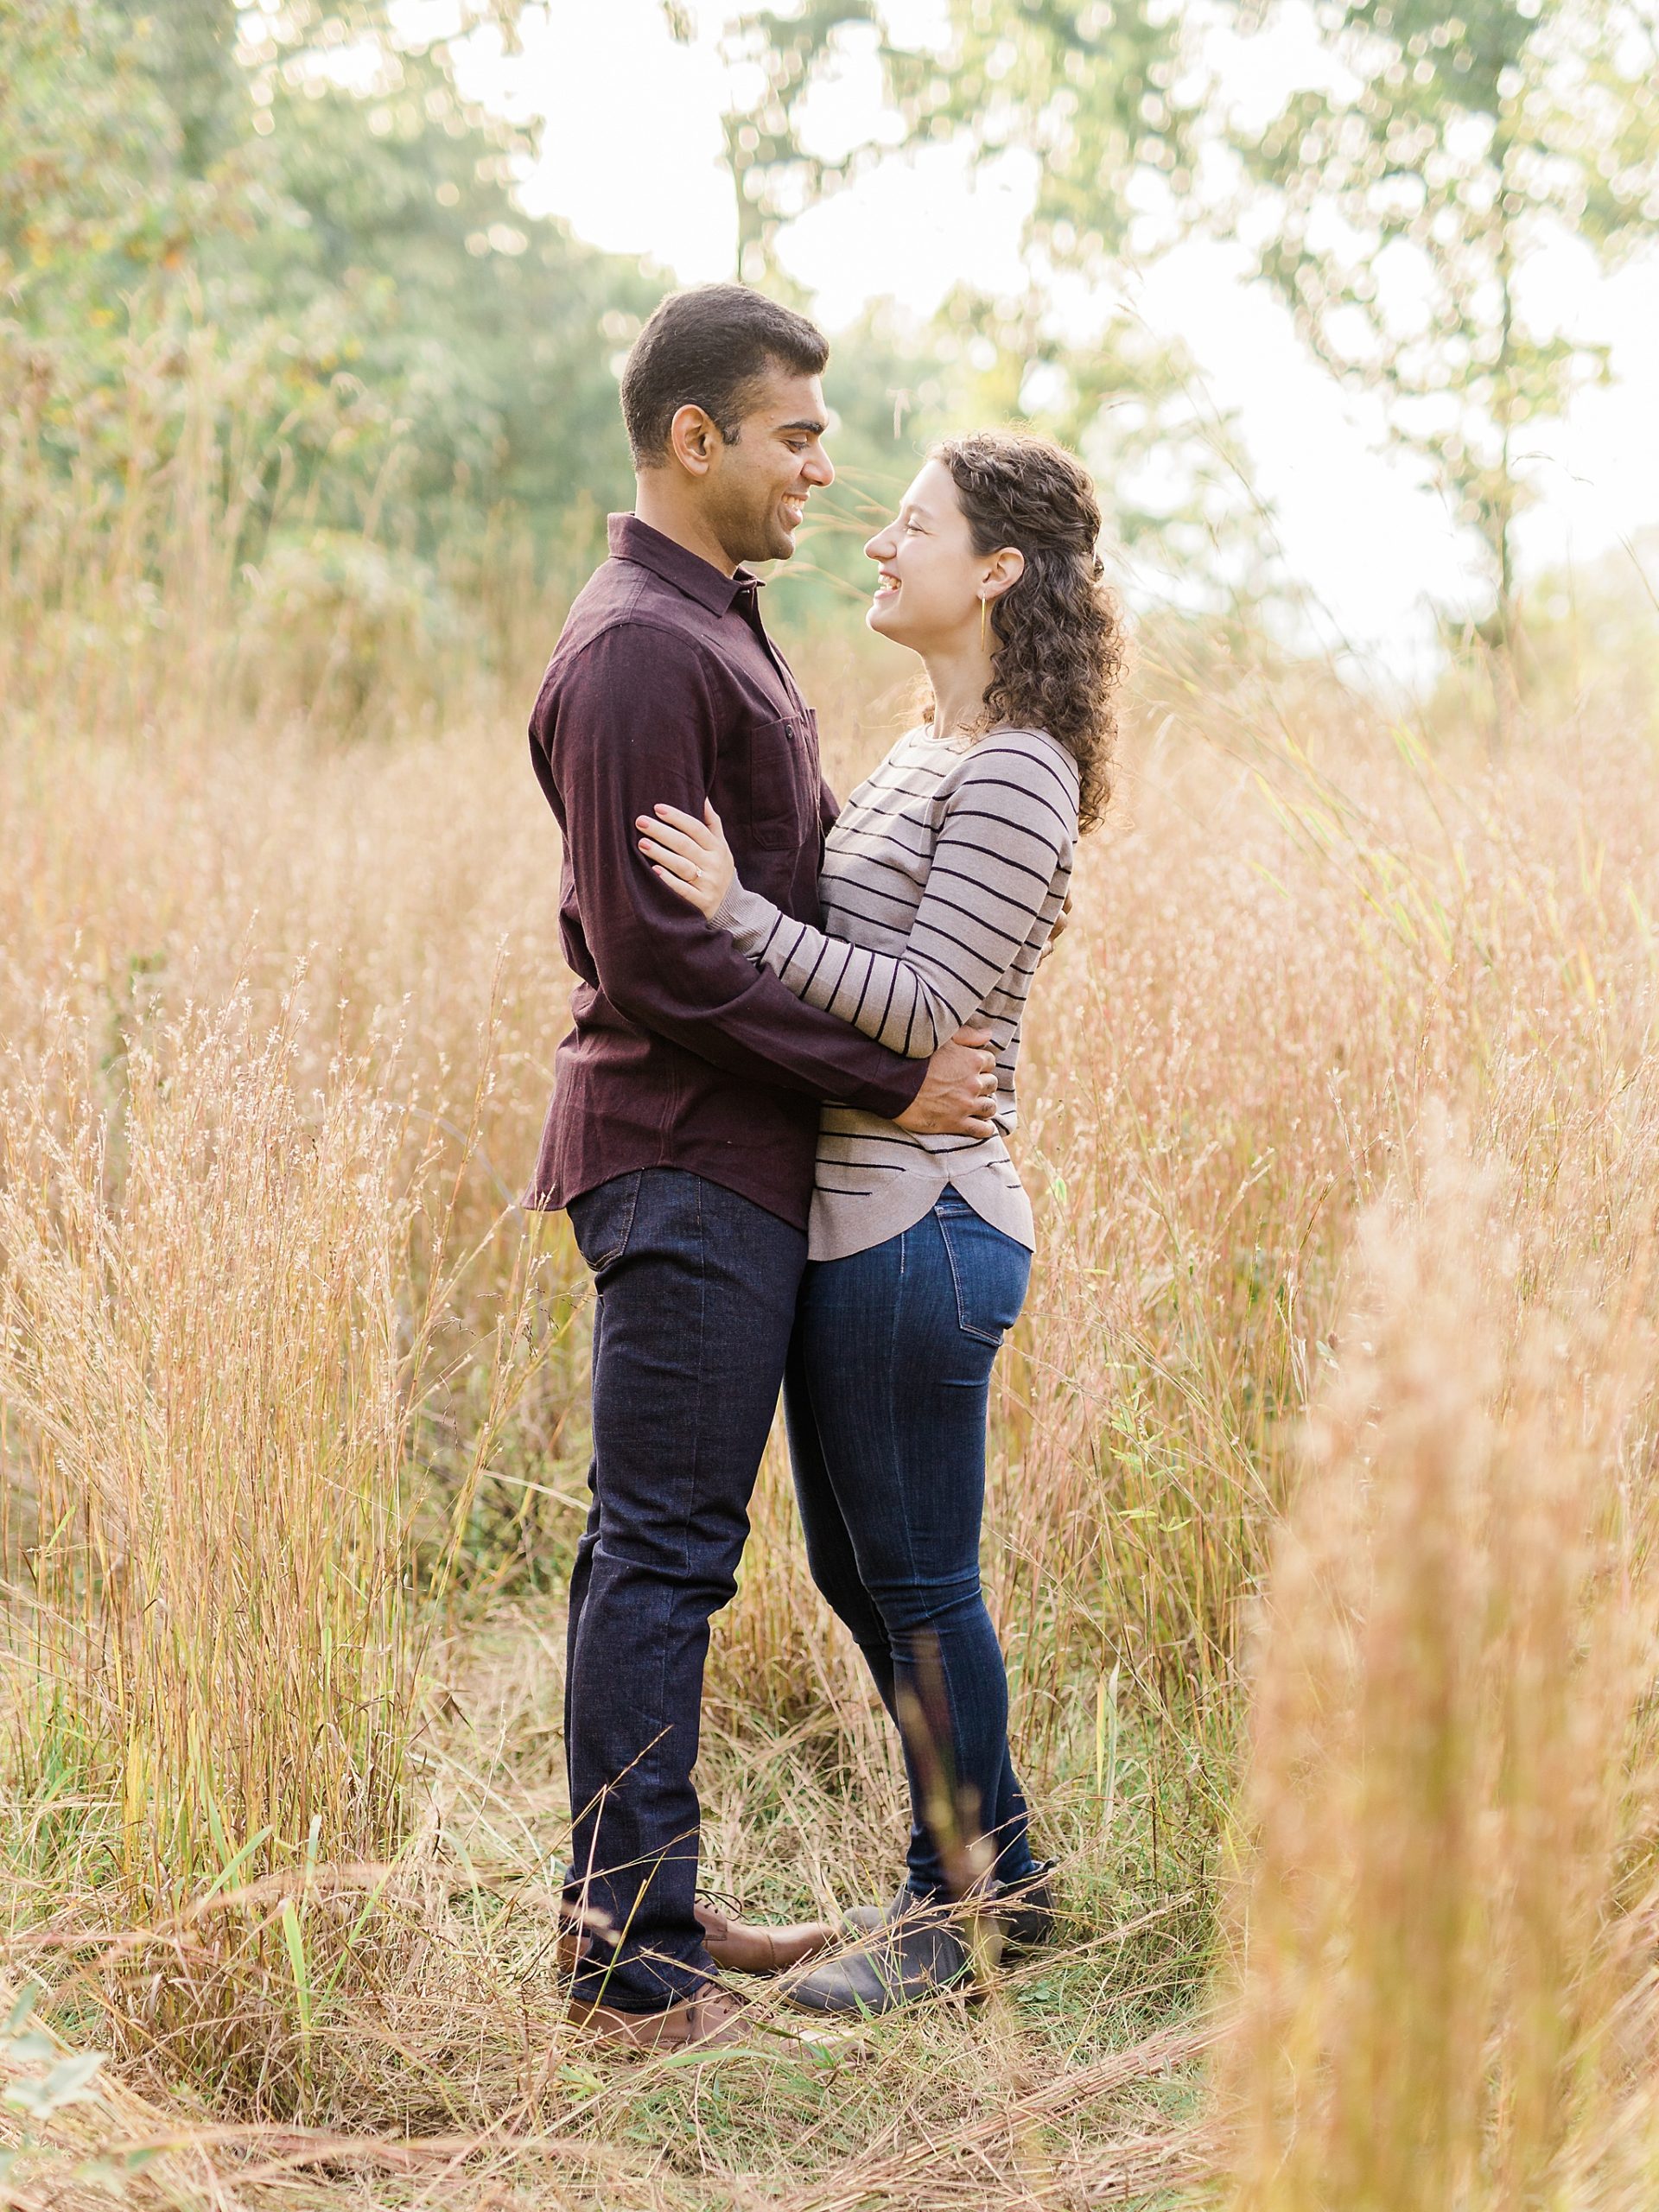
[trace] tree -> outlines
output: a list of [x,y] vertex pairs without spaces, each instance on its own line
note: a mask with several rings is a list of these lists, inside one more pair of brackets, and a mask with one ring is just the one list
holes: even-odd
[[173,259],[212,213],[207,197],[182,176],[174,116],[153,74],[143,67],[125,20],[102,5],[65,0],[14,0],[0,15],[0,316],[35,335],[94,345],[122,291]]
[[152,0],[113,0],[112,16],[126,22],[135,65],[154,81],[176,124],[175,156],[185,176],[201,178],[240,135],[245,92],[236,62],[237,10],[223,0],[169,0],[165,9],[156,9]]
[[1534,492],[1525,470],[1532,425],[1562,414],[1575,390],[1607,372],[1605,349],[1538,319],[1525,298],[1529,264],[1550,238],[1573,232],[1610,263],[1659,230],[1659,11],[1647,0],[1357,0],[1326,8],[1321,18],[1332,75],[1328,88],[1298,92],[1260,132],[1235,132],[1247,188],[1230,213],[1234,227],[1264,233],[1258,266],[1293,308],[1299,327],[1321,361],[1346,383],[1381,395],[1392,440],[1422,461],[1484,549],[1492,609],[1483,632],[1508,669],[1518,605],[1514,524]]
[[[612,360],[656,290],[632,263],[581,246],[559,223],[527,217],[512,194],[526,140],[459,97],[448,46],[399,40],[395,11],[365,0],[326,9],[294,0],[280,11],[194,0],[156,10],[137,0],[14,0],[0,8],[0,468],[38,510],[56,482],[112,516],[164,464],[207,389],[223,419],[216,441],[251,559],[278,505],[312,523],[359,527],[366,515],[423,551],[482,530],[493,509],[508,505],[551,547],[623,493],[630,479]],[[349,89],[333,61],[356,48]]]
[[[1181,352],[1144,327],[1126,296],[1126,279],[1149,240],[1149,208],[1171,206],[1190,190],[1195,113],[1183,100],[1188,35],[1180,11],[1156,0],[950,0],[950,36],[942,51],[909,47],[893,37],[881,0],[810,0],[796,12],[760,9],[737,20],[733,50],[760,66],[760,96],[727,118],[727,151],[739,207],[740,269],[752,281],[779,282],[778,244],[791,219],[893,153],[892,138],[876,135],[833,159],[815,149],[804,128],[811,94],[855,40],[865,40],[878,59],[905,148],[954,141],[980,166],[1017,147],[1036,156],[1039,181],[1025,235],[1026,289],[1011,300],[961,286],[946,301],[925,340],[948,391],[942,412],[957,420],[1026,416],[1086,451],[1109,490],[1119,537],[1191,582],[1200,572],[1233,597],[1258,593],[1273,568],[1269,538],[1228,426],[1200,402]],[[1060,324],[1052,304],[1061,275],[1082,275],[1094,289],[1094,327],[1081,336]]]
[[264,180],[272,219],[215,250],[207,263],[214,301],[264,316],[289,334],[315,337],[319,373],[340,379],[342,397],[370,396],[385,429],[363,455],[377,469],[391,439],[401,447],[397,503],[426,543],[455,526],[457,505],[479,516],[505,501],[550,540],[574,509],[614,505],[630,480],[612,359],[658,291],[632,263],[580,245],[560,221],[528,217],[512,194],[519,158],[529,150],[512,130],[462,101],[442,51],[391,50],[366,94],[321,85],[291,52],[255,60],[250,91],[270,156]]
[[1183,38],[1175,11],[1147,0],[950,0],[949,44],[940,52],[906,46],[890,36],[881,0],[810,0],[797,12],[758,10],[738,18],[734,50],[759,63],[766,85],[760,99],[728,118],[728,162],[737,192],[741,273],[755,282],[772,272],[777,232],[799,209],[854,178],[893,150],[890,139],[874,137],[833,160],[815,153],[801,137],[802,110],[812,89],[857,34],[868,31],[908,145],[957,139],[982,163],[1015,146],[1038,156],[1041,177],[1027,241],[1070,265],[1122,255],[1128,243],[1136,174],[1147,169],[1184,182],[1185,117],[1173,99]]

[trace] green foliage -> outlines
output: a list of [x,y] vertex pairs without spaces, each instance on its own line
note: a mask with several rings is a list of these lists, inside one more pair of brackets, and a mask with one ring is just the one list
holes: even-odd
[[213,257],[222,296],[240,290],[262,314],[283,327],[326,336],[317,374],[343,377],[342,396],[375,395],[381,454],[396,443],[404,461],[397,487],[401,503],[431,528],[451,493],[477,509],[509,499],[550,533],[570,508],[617,504],[629,480],[610,359],[657,296],[633,265],[581,247],[560,224],[528,218],[510,196],[518,149],[461,102],[442,54],[397,54],[367,99],[327,86],[293,62],[255,75],[253,91],[276,162],[269,188],[273,220]]
[[389,535],[419,553],[477,537],[504,504],[527,518],[544,546],[592,541],[594,516],[626,496],[630,474],[615,403],[613,359],[657,292],[632,264],[581,247],[560,224],[528,218],[512,194],[530,142],[461,99],[448,44],[401,45],[382,6],[238,12],[231,0],[187,0],[155,10],[130,0],[26,0],[0,16],[0,401],[13,426],[0,466],[40,508],[41,472],[65,486],[65,512],[118,513],[199,419],[208,389],[228,501],[242,513],[242,556],[260,558],[272,524]]
[[741,16],[734,30],[739,46],[760,65],[766,79],[766,92],[749,110],[732,110],[724,118],[727,164],[736,191],[739,272],[745,281],[760,283],[775,273],[772,251],[779,230],[787,219],[854,175],[875,149],[873,143],[858,147],[841,160],[829,161],[806,149],[798,132],[797,110],[823,69],[836,58],[849,27],[868,27],[875,30],[888,76],[905,68],[910,57],[887,40],[877,0],[809,0],[798,11],[760,10]]
[[[22,2204],[26,2199],[12,2191],[32,2165],[30,2178],[64,2177],[73,2161],[39,2152],[37,2132],[67,2107],[87,2101],[97,2094],[93,2085],[106,2063],[104,2053],[65,2051],[58,2038],[35,2025],[35,2016],[43,1989],[33,1981],[17,1996],[0,2031],[0,2063],[10,2076],[0,2095],[0,2104],[23,2116],[22,2142],[18,2147],[0,2149],[0,2202]],[[143,2169],[124,2162],[122,2178]]]
[[[1011,300],[962,285],[910,344],[940,418],[955,425],[1020,416],[1085,452],[1109,492],[1117,537],[1154,565],[1237,602],[1281,588],[1267,519],[1251,494],[1232,428],[1195,397],[1190,365],[1179,350],[1150,332],[1127,302],[1123,278],[1136,253],[1139,210],[1149,198],[1189,189],[1196,116],[1178,97],[1187,35],[1178,13],[1153,0],[951,0],[949,41],[940,52],[904,47],[892,37],[880,0],[814,0],[798,13],[759,10],[740,19],[737,43],[763,70],[766,89],[747,111],[728,118],[728,156],[737,188],[744,273],[758,279],[775,276],[777,238],[792,216],[891,155],[893,140],[878,133],[832,160],[814,150],[803,130],[810,95],[855,40],[872,40],[905,147],[956,143],[977,167],[1018,149],[1037,156],[1039,182],[1024,240],[1028,283]],[[1052,303],[1058,280],[1081,275],[1093,289],[1093,327],[1084,337],[1057,321]]]
[[[1659,12],[1649,0],[1362,0],[1327,6],[1319,17],[1329,66],[1321,88],[1296,92],[1263,130],[1231,133],[1242,174],[1218,211],[1196,188],[1205,156],[1226,132],[1224,90],[1207,70],[1190,14],[1149,0],[950,0],[949,41],[940,52],[907,50],[892,39],[881,0],[814,0],[798,13],[761,9],[741,19],[740,34],[766,80],[750,113],[729,119],[728,147],[741,213],[747,270],[772,270],[779,232],[794,213],[886,156],[891,142],[877,135],[831,161],[802,135],[809,94],[855,41],[872,40],[906,146],[954,140],[981,162],[1018,147],[1037,156],[1039,184],[1025,238],[1029,289],[1012,301],[959,290],[929,335],[950,378],[952,416],[1026,412],[1084,448],[1116,487],[1119,533],[1190,570],[1194,563],[1255,596],[1274,585],[1269,534],[1248,492],[1227,424],[1205,420],[1184,362],[1113,301],[1138,257],[1198,219],[1249,240],[1319,359],[1339,377],[1381,393],[1394,439],[1421,461],[1487,550],[1495,613],[1489,640],[1508,641],[1516,598],[1513,523],[1526,502],[1529,426],[1560,415],[1576,389],[1606,372],[1605,351],[1573,332],[1540,327],[1528,315],[1527,265],[1548,240],[1574,233],[1611,262],[1659,226]],[[1088,279],[1102,308],[1097,335],[1084,345],[1057,332],[1050,307],[1058,278]],[[1243,1],[1233,18],[1259,24],[1283,0]]]
[[739,19],[738,39],[764,69],[767,91],[750,112],[728,118],[728,154],[738,190],[746,276],[767,272],[777,230],[800,205],[848,181],[889,150],[889,141],[875,137],[830,161],[804,144],[798,124],[805,97],[843,50],[849,33],[871,29],[890,96],[910,146],[950,139],[964,142],[979,162],[1018,147],[1038,156],[1042,174],[1028,241],[1064,262],[1095,263],[1125,251],[1132,218],[1132,181],[1147,168],[1183,182],[1191,118],[1173,98],[1183,39],[1176,13],[1149,0],[1109,5],[1103,0],[951,0],[950,43],[941,54],[906,48],[891,39],[880,0],[814,0],[798,11],[757,10]]
[[159,11],[145,0],[111,0],[116,21],[124,19],[133,37],[132,54],[137,66],[153,82],[176,129],[176,158],[181,169],[187,177],[205,177],[242,134],[245,92],[236,60],[236,12],[221,0],[171,0]]
[[1319,359],[1344,380],[1382,394],[1394,440],[1421,460],[1487,550],[1498,639],[1509,639],[1516,594],[1513,522],[1529,497],[1523,445],[1533,423],[1561,415],[1575,389],[1607,373],[1605,348],[1532,319],[1524,297],[1528,263],[1544,244],[1571,232],[1611,260],[1659,228],[1659,17],[1649,0],[1357,0],[1325,11],[1325,41],[1334,69],[1329,89],[1298,92],[1261,134],[1240,138],[1249,186],[1268,194],[1272,212],[1259,266],[1287,300]]
[[122,295],[159,270],[177,265],[184,246],[213,215],[213,196],[182,171],[179,129],[157,77],[141,64],[139,41],[120,15],[77,0],[17,0],[0,16],[0,295],[10,327],[55,347],[97,349],[117,319]]

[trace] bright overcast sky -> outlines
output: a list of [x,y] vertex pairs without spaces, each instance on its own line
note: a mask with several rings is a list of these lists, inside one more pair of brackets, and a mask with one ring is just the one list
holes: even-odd
[[[1293,569],[1313,588],[1344,633],[1404,673],[1431,633],[1424,595],[1456,602],[1465,595],[1464,556],[1442,505],[1399,462],[1380,457],[1362,408],[1310,362],[1276,301],[1242,280],[1226,249],[1189,244],[1151,268],[1140,302],[1148,323],[1185,341],[1219,410],[1235,412]],[[490,100],[544,118],[543,156],[524,194],[533,211],[557,213],[594,245],[651,257],[671,281],[701,281],[733,273],[735,224],[729,180],[721,162],[721,115],[747,87],[719,48],[733,0],[692,0],[693,42],[673,41],[659,0],[550,0],[544,20],[531,12],[520,58],[475,65],[473,83]],[[832,334],[872,298],[888,295],[924,316],[958,279],[1010,293],[1021,289],[1019,234],[1035,180],[1018,157],[975,181],[954,149],[938,148],[894,157],[791,227],[780,251]],[[1589,559],[1659,517],[1659,252],[1609,282],[1570,248],[1536,276],[1570,312],[1572,328],[1613,345],[1614,386],[1582,396],[1570,424],[1541,437],[1548,500],[1525,524],[1529,564]],[[880,114],[874,62],[849,67],[810,118],[813,139],[826,154],[864,137]],[[936,35],[944,12],[938,0],[890,0],[888,19],[901,39]]]

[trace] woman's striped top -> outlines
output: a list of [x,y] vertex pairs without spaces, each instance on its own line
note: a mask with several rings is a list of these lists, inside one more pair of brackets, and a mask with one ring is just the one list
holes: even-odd
[[831,1103],[823,1108],[810,1227],[812,1258],[845,1257],[900,1233],[926,1215],[949,1183],[987,1220],[1029,1248],[1034,1243],[1031,1208],[1004,1141],[1016,1118],[1015,1077],[1022,1013],[1032,978],[1068,889],[1077,831],[1078,776],[1071,754],[1044,732],[1003,728],[971,741],[939,740],[925,725],[901,739],[875,772],[855,791],[828,836],[820,880],[823,929],[803,925],[734,882],[714,918],[752,958],[770,969],[797,995],[905,1055],[925,1058],[972,1022],[992,1032],[998,1065],[997,1134],[990,1139],[914,1135],[874,1115]]

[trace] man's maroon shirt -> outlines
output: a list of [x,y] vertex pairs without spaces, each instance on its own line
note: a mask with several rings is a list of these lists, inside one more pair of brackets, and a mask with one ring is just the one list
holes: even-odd
[[731,578],[629,514],[609,518],[609,558],[577,596],[547,672],[530,723],[532,762],[563,836],[560,910],[563,951],[576,978],[574,1026],[556,1052],[555,1089],[528,1205],[558,1208],[618,1173],[653,1166],[684,1169],[725,1185],[803,1229],[810,1209],[820,1101],[833,1099],[896,1118],[919,1090],[926,1063],[899,1057],[797,998],[656,876],[639,852],[635,819],[664,801],[699,817],[708,798],[720,816],[742,882],[798,919],[817,924],[823,837],[836,810],[820,770],[816,722],[760,621],[758,581],[741,569]]

